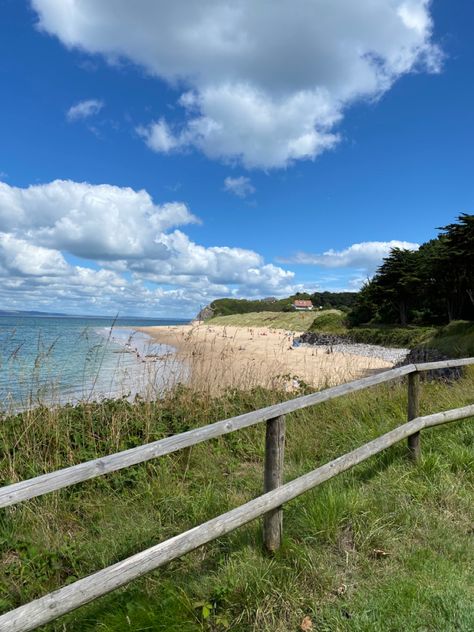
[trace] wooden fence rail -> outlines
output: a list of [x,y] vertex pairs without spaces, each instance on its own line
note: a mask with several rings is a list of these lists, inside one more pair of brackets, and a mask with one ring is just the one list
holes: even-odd
[[[267,420],[264,494],[230,511],[161,543],[0,616],[0,632],[27,632],[51,621],[217,538],[222,536],[259,517],[264,516],[264,541],[270,551],[279,547],[282,532],[281,509],[283,504],[402,440],[407,437],[411,454],[416,457],[420,452],[419,435],[423,429],[474,416],[474,405],[420,417],[418,415],[418,372],[474,364],[474,358],[459,360],[406,366],[256,411],[146,445],[8,486],[0,490],[0,499],[4,507],[81,481],[162,455]],[[285,423],[283,414],[409,374],[408,422],[352,451],[286,484],[282,484]]]
[[415,372],[464,366],[474,363],[474,358],[419,364],[412,364],[386,371],[364,378],[254,411],[198,428],[144,445],[62,469],[30,479],[0,488],[0,508],[26,500],[87,480],[153,459],[256,424],[310,406],[376,385],[396,379]]

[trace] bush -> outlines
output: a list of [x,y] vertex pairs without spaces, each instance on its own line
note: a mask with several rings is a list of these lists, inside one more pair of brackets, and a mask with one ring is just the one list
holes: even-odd
[[329,313],[322,313],[315,318],[309,330],[310,331],[338,334],[343,334],[347,333],[346,316],[344,313],[331,312]]

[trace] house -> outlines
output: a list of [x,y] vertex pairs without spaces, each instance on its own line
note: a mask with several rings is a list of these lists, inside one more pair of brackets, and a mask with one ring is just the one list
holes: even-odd
[[305,300],[297,299],[293,302],[292,306],[295,310],[302,311],[309,311],[313,310],[313,305],[311,301],[312,300]]

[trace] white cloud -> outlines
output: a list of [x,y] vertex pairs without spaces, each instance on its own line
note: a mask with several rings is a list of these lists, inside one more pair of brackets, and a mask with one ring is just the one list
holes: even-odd
[[21,276],[32,276],[36,277],[48,275],[51,276],[60,276],[65,274],[68,270],[68,266],[62,254],[56,250],[35,246],[22,239],[18,239],[9,234],[4,233],[0,233],[0,274],[8,275],[13,274]]
[[[384,257],[388,256],[392,248],[397,248],[415,250],[419,249],[419,244],[411,242],[395,240],[389,241],[373,241],[356,243],[342,250],[330,249],[321,254],[315,254],[300,252],[294,256],[289,258],[279,258],[280,262],[312,265],[330,268],[357,268],[364,272],[368,275],[372,275],[381,263]],[[357,282],[360,286],[360,277]]]
[[181,120],[172,124],[162,118],[138,129],[152,150],[168,153],[191,145],[212,158],[241,162],[247,167],[273,168],[285,166],[296,160],[312,159],[338,142],[337,125],[347,107],[358,100],[379,98],[401,75],[418,69],[438,71],[442,54],[433,41],[429,0],[306,0],[295,4],[294,0],[237,0],[231,3],[218,0],[189,1],[143,0],[137,4],[122,0],[32,0],[42,30],[58,37],[67,47],[102,55],[111,63],[124,58],[142,66],[151,74],[185,90],[177,102],[183,108]]
[[[259,254],[251,250],[221,246],[205,247],[194,242],[179,228],[199,221],[182,202],[155,204],[148,192],[106,184],[95,185],[64,180],[57,180],[50,183],[21,188],[0,182],[0,298],[6,306],[14,307],[18,296],[24,297],[23,308],[49,305],[57,311],[58,306],[84,310],[88,306],[96,311],[125,309],[130,313],[173,315],[192,315],[200,306],[220,296],[251,296],[267,294],[286,295],[295,289],[293,273],[275,265],[266,263]],[[87,266],[73,264],[67,261],[68,254],[90,261]]]
[[224,183],[224,189],[229,192],[230,192],[239,197],[244,198],[255,193],[256,189],[252,184],[250,178],[243,176],[236,177],[234,178],[229,176],[225,178]]
[[154,122],[148,126],[138,126],[136,129],[137,133],[142,137],[149,148],[156,152],[167,153],[180,147],[181,143],[173,134],[168,125],[164,119],[160,119],[158,122]]
[[87,259],[128,259],[144,257],[163,258],[166,254],[159,240],[163,232],[175,227],[198,222],[184,203],[170,203],[162,205],[155,205],[150,195],[145,191],[105,184],[95,185],[64,180],[57,180],[50,183],[19,188],[0,182],[0,230],[26,232],[32,242],[42,246],[56,248]]
[[70,107],[66,114],[67,119],[71,122],[83,119],[89,118],[96,115],[101,111],[104,106],[104,102],[102,100],[92,99],[81,101],[74,105]]

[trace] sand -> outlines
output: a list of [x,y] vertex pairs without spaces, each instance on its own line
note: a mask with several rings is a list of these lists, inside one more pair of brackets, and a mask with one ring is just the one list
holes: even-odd
[[330,352],[324,347],[292,346],[294,336],[298,333],[276,329],[198,324],[194,325],[158,327],[142,327],[137,329],[150,335],[155,341],[176,347],[176,358],[189,367],[189,381],[194,388],[205,389],[215,392],[230,387],[250,389],[256,386],[294,390],[303,382],[315,388],[335,385],[391,368],[394,364],[378,358],[361,356],[348,353]]

